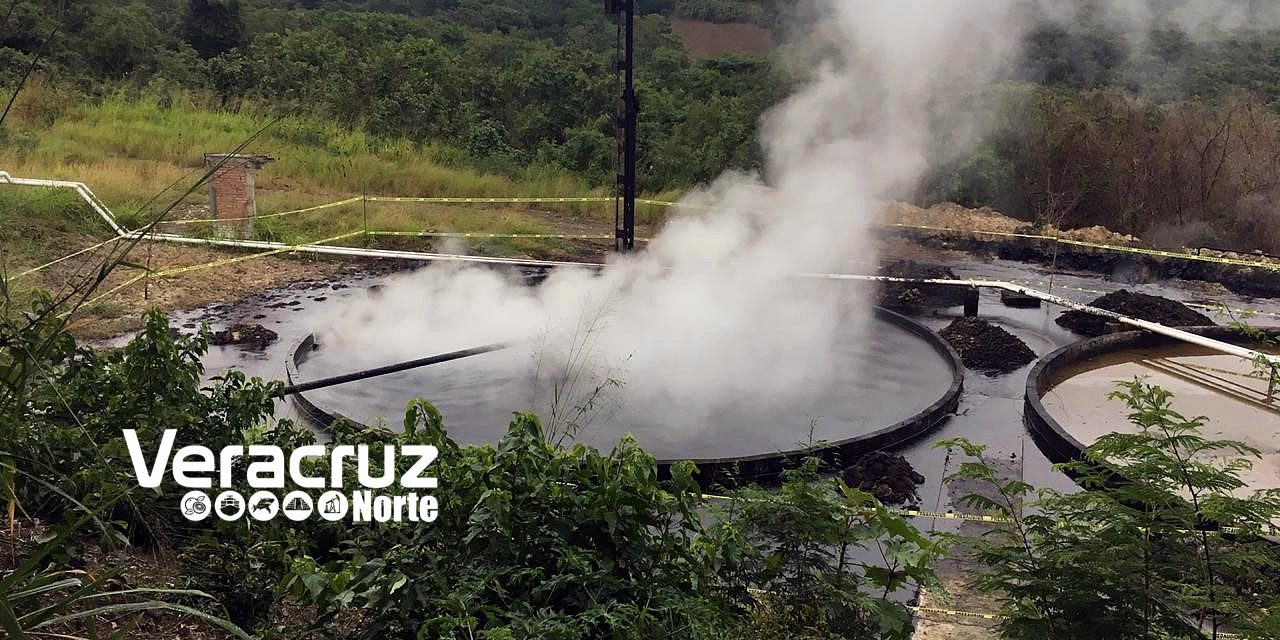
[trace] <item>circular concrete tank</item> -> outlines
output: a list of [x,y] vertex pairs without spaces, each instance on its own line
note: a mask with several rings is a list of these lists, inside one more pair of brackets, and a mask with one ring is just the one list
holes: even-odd
[[[1208,438],[1240,441],[1263,452],[1241,476],[1251,490],[1280,488],[1280,398],[1268,396],[1268,379],[1257,377],[1251,364],[1239,357],[1222,354],[1153,334],[1135,331],[1110,334],[1072,344],[1048,354],[1037,363],[1028,377],[1024,420],[1045,455],[1057,463],[1080,457],[1084,448],[1106,433],[1136,431],[1137,427],[1128,420],[1129,407],[1120,400],[1108,400],[1108,393],[1117,389],[1117,382],[1139,378],[1173,392],[1172,408],[1187,417],[1205,416],[1208,420],[1202,434]],[[1250,344],[1249,337],[1225,326],[1189,329],[1200,334],[1238,344]]]
[[[864,452],[893,446],[927,433],[955,409],[961,390],[964,371],[955,352],[929,329],[897,313],[877,308],[864,332],[836,341],[836,374],[802,398],[777,403],[766,389],[742,390],[741,400],[705,419],[658,418],[642,405],[595,416],[578,431],[574,439],[604,448],[610,447],[629,432],[665,466],[680,459],[698,462],[703,481],[766,480],[775,477],[788,460],[814,451],[835,464]],[[295,395],[293,400],[312,421],[323,425],[338,417],[367,424],[383,421],[394,426],[408,401],[420,396],[440,408],[450,435],[462,443],[494,443],[505,431],[513,410],[531,409],[546,421],[550,403],[546,391],[531,383],[528,366],[517,353],[500,351],[397,374]],[[350,370],[348,354],[326,348],[310,335],[295,348],[287,372],[291,382],[316,379]]]

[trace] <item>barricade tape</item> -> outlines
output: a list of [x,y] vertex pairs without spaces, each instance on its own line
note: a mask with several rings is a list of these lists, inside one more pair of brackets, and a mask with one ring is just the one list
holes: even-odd
[[91,306],[129,286],[149,277],[169,277],[195,271],[218,267],[267,256],[293,251],[308,245],[321,245],[361,235],[363,231],[353,231],[308,243],[287,246],[257,253],[231,257],[200,264],[143,273],[131,278],[107,291],[88,300],[80,306],[82,308]]
[[[482,239],[567,239],[594,240],[614,240],[617,236],[608,234],[575,234],[535,233],[496,233],[474,232],[444,232],[422,231],[369,231],[366,235],[375,236],[401,236]],[[648,242],[649,238],[636,237],[636,241]]]
[[[1273,312],[1254,309],[1231,307],[1221,304],[1214,304],[1189,301],[1183,301],[1182,304],[1190,307],[1213,311],[1220,311],[1225,310],[1237,314],[1260,315],[1280,318],[1280,312]],[[1098,295],[1106,294],[1112,291],[1064,285],[1059,283],[1052,283],[1052,289],[1062,289]],[[1049,287],[1049,281],[1037,280],[1014,279],[1009,282],[1031,286],[1038,286]]]
[[[1101,250],[1207,262],[1280,271],[1280,263],[1257,261],[1126,246],[1098,243],[1058,236],[987,230],[967,230],[936,226],[901,223],[879,223],[878,226],[894,228],[968,235],[979,235],[1045,241]],[[492,204],[601,203],[614,202],[616,198],[605,196],[564,197],[527,196],[503,197],[410,197],[388,196],[358,196],[337,202],[289,211],[255,216],[263,218],[291,215],[335,207],[362,201],[367,202],[462,204]],[[171,221],[170,224],[188,224],[200,222],[237,221],[247,220],[254,217],[210,219]],[[679,203],[650,199],[636,199],[638,204],[668,207],[683,206]]]
[[[897,223],[882,224],[887,227],[970,235],[983,235],[1047,241],[1101,250],[1130,253],[1280,271],[1280,263],[1247,260],[1097,243],[1055,236],[998,231],[962,230],[943,227]],[[357,196],[347,199],[295,210],[252,216],[218,219],[214,218],[168,221],[164,224],[186,224],[241,221],[257,218],[267,218],[291,215],[337,207],[358,202],[408,202],[439,203],[596,203],[614,202],[615,198],[607,196],[572,197],[424,197]],[[90,190],[81,183],[14,178],[0,171],[0,182],[24,186],[52,186],[73,188],[115,228],[118,235],[124,235],[110,210],[100,204]],[[636,203],[665,207],[684,206],[699,208],[695,205],[689,205],[652,199],[637,199]]]
[[[955,617],[963,617],[978,618],[988,620],[998,620],[1008,617],[1004,614],[976,612],[948,609],[944,608],[909,605],[903,605],[908,609],[916,613],[932,613]],[[1224,640],[1233,640],[1247,638],[1242,634],[1224,632],[1220,631],[1211,635]],[[1200,633],[1208,637],[1212,634],[1200,628]]]
[[[904,608],[917,614],[937,614],[952,617],[965,617],[992,621],[1007,618],[1007,615],[1000,613],[970,611],[918,605],[904,604]],[[1246,635],[1226,632],[1217,632],[1216,637],[1226,640],[1243,639]],[[747,588],[748,593],[754,597],[765,595],[771,595],[769,591],[756,588]],[[1204,634],[1210,635],[1203,630],[1199,631]]]
[[[938,518],[963,521],[1004,524],[1013,524],[1017,521],[1009,516],[993,514],[972,514],[918,510],[884,506],[885,510],[895,515],[904,517],[927,518]],[[1222,527],[1207,531],[1211,533],[1238,533],[1244,530],[1239,527]],[[702,494],[701,497],[706,500],[733,501],[732,497],[712,494]],[[1185,534],[1201,532],[1200,530],[1175,530],[1176,532]],[[1280,528],[1271,525],[1271,534],[1280,533]],[[1146,527],[1138,527],[1139,531]]]
[[69,259],[97,249],[117,241],[125,237],[116,235],[109,239],[53,260],[38,266],[34,267],[15,275],[7,277],[5,281],[10,282],[17,279],[40,271]]
[[550,203],[599,203],[614,202],[616,198],[605,196],[571,197],[538,197],[534,196],[526,197],[517,196],[513,197],[404,197],[382,196],[365,196],[364,200],[370,202],[404,202],[454,204],[527,204]]
[[161,224],[172,225],[180,225],[202,223],[210,223],[233,222],[278,217],[322,210],[359,202],[363,199],[359,196],[342,200],[313,206],[305,208],[273,213],[250,216],[226,218],[184,219],[162,221]]
[[880,226],[906,229],[943,232],[964,235],[985,235],[1045,241],[1103,250],[1216,263],[1280,271],[1280,263],[1245,260],[1180,252],[1090,242],[1063,237],[1035,234],[981,230],[963,230],[925,225],[917,225],[901,223],[884,223]]

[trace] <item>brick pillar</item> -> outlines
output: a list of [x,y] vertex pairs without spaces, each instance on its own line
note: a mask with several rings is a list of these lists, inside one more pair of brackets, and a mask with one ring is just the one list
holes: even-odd
[[214,218],[220,221],[215,225],[217,236],[246,238],[253,236],[253,218],[256,214],[256,205],[254,195],[254,173],[272,159],[266,156],[258,156],[234,154],[204,154],[206,169],[217,167],[210,180],[210,207]]

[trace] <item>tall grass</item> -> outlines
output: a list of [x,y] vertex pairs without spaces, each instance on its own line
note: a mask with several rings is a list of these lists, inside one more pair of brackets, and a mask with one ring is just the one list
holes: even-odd
[[[83,100],[70,103],[47,85],[37,84],[24,97],[24,108],[16,109],[13,125],[21,142],[0,147],[0,166],[14,174],[75,179],[86,182],[114,208],[140,202],[165,185],[196,174],[202,169],[204,152],[226,152],[273,120],[274,116],[250,103],[217,109],[203,96],[185,92],[129,94],[120,91],[96,101]],[[282,119],[245,151],[276,158],[257,175],[258,189],[289,194],[276,201],[283,205],[305,206],[318,196],[381,195],[426,196],[568,196],[594,192],[585,182],[568,174],[550,174],[532,169],[517,178],[483,173],[457,166],[463,157],[460,151],[441,144],[416,144],[406,139],[384,139],[311,116],[291,115]]]
[[[610,195],[608,188],[591,188],[578,177],[546,167],[529,167],[518,177],[479,172],[465,166],[466,154],[447,145],[374,137],[361,130],[306,115],[279,116],[249,101],[223,106],[209,96],[187,91],[118,91],[95,100],[79,97],[43,81],[27,87],[0,137],[0,168],[14,175],[75,180],[87,183],[129,228],[140,226],[202,175],[205,152],[226,152],[275,121],[245,152],[275,158],[256,175],[256,190],[259,214],[291,210],[361,195],[441,197],[477,197]],[[557,223],[526,205],[451,205],[360,203],[346,207],[256,221],[258,238],[297,243],[356,229],[396,231],[456,231],[517,234],[552,233]],[[607,231],[613,218],[612,204],[538,204],[581,232],[584,226]],[[560,243],[522,240],[492,244],[491,251],[528,252]],[[637,210],[640,224],[661,224],[669,209],[642,204]],[[198,234],[213,232],[211,225],[164,226],[162,230]],[[191,204],[206,203],[206,193],[202,188],[185,199]],[[23,206],[24,215],[57,215]],[[678,192],[655,194],[658,199],[676,199]],[[152,198],[165,187],[172,191],[158,198]]]

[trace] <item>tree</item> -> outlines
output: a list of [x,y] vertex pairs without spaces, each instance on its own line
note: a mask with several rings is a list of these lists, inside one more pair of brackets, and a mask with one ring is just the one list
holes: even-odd
[[1085,459],[1063,465],[1087,491],[1071,494],[1034,489],[1019,480],[1003,481],[983,458],[985,448],[959,438],[938,444],[957,447],[977,461],[964,462],[954,477],[987,487],[963,498],[965,504],[1006,514],[1011,522],[970,543],[988,570],[974,580],[977,587],[1004,597],[1002,635],[1010,639],[1053,638],[1061,640],[1186,638],[1217,637],[1228,627],[1270,638],[1263,629],[1275,622],[1266,611],[1280,602],[1280,553],[1264,538],[1280,515],[1280,491],[1269,490],[1247,495],[1240,475],[1261,452],[1239,442],[1204,439],[1205,417],[1187,418],[1171,408],[1171,393],[1135,378],[1110,395],[1127,403],[1136,432],[1105,434],[1087,449]]
[[239,0],[189,0],[187,9],[181,28],[183,37],[204,59],[212,58],[245,44],[245,31]]

